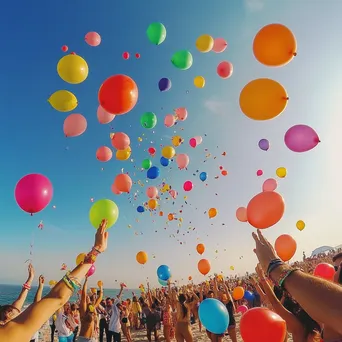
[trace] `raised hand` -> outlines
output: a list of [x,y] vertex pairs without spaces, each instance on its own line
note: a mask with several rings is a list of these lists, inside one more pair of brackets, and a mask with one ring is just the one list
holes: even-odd
[[96,232],[95,236],[95,240],[94,247],[99,251],[102,253],[103,252],[107,249],[108,237],[108,232],[105,231],[107,226],[107,221],[105,218],[101,223],[99,227]]

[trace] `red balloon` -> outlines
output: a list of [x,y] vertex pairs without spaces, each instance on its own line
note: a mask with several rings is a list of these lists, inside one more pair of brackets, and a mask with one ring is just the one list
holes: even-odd
[[63,45],[61,49],[62,49],[63,52],[67,52],[68,50],[68,46],[67,45]]
[[75,52],[71,52],[71,55],[76,55],[76,53]]
[[122,56],[124,57],[122,58],[126,60],[129,59],[130,55],[128,52],[124,52]]
[[108,112],[112,114],[119,115],[125,114],[132,110],[135,106],[138,100],[138,88],[134,80],[128,76],[119,74],[110,77],[104,81],[99,90],[98,97],[99,102],[102,107]]
[[332,264],[325,263],[321,263],[317,265],[314,271],[314,275],[329,281],[331,281],[334,279],[335,271],[334,266],[330,265]]
[[240,322],[240,331],[242,338],[244,342],[282,342],[285,340],[287,328],[286,327],[286,322],[277,314],[270,310],[266,308],[252,308],[242,315]]
[[148,151],[150,155],[154,155],[156,153],[156,149],[154,147],[150,147],[148,150]]
[[141,56],[139,53],[136,53],[135,56],[138,60]]

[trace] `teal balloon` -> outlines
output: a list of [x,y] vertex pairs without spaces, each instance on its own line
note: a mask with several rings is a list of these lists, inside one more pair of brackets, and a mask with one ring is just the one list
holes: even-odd
[[103,219],[107,219],[107,229],[114,225],[116,222],[119,216],[119,210],[116,204],[112,201],[108,199],[102,199],[95,202],[90,209],[89,214],[89,218],[92,225],[96,228],[98,228],[100,224]]
[[193,58],[191,53],[187,50],[180,50],[173,54],[171,61],[173,65],[177,68],[182,70],[186,70],[190,68],[192,66],[193,62]]
[[167,286],[168,285],[168,281],[165,281],[159,278],[158,279],[159,284],[163,286]]
[[145,112],[141,117],[140,121],[143,128],[151,129],[155,127],[157,123],[157,116],[152,112]]
[[143,169],[148,170],[150,167],[151,169],[152,164],[151,160],[147,159],[144,159],[142,163],[142,167]]
[[151,23],[148,27],[146,33],[149,40],[152,44],[159,45],[162,43],[163,43],[166,38],[166,30],[165,26],[161,23],[157,22],[153,23]]

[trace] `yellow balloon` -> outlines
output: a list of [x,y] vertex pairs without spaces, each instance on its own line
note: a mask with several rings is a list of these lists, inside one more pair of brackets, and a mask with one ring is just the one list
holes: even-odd
[[175,136],[172,138],[172,142],[175,147],[176,147],[180,146],[183,142],[184,140],[179,136]]
[[301,220],[299,220],[298,222],[297,220],[296,226],[298,230],[302,231],[305,227],[305,222]]
[[103,287],[103,283],[100,279],[97,283],[98,288],[99,287]]
[[287,174],[287,169],[284,167],[279,167],[278,169],[277,167],[276,174],[279,178],[285,178]]
[[81,83],[86,80],[88,76],[89,70],[87,63],[81,56],[75,55],[70,54],[66,55],[60,59],[57,65],[57,71],[59,76],[66,82],[72,84],[77,84]]
[[251,119],[256,120],[269,120],[274,118],[281,114],[286,108],[288,100],[288,96],[283,86],[274,80],[263,78],[261,79],[256,79],[248,83],[241,91],[239,100],[241,109],[244,114]]
[[53,280],[50,280],[49,283],[50,286],[53,286],[57,284],[57,281]]
[[126,148],[128,149],[122,150],[117,150],[116,153],[116,159],[122,161],[127,160],[131,155],[131,147]]
[[214,43],[214,39],[210,35],[204,34],[197,38],[196,43],[196,47],[200,52],[205,53],[206,53],[212,50]]
[[52,107],[58,111],[63,112],[68,112],[73,110],[77,107],[78,103],[76,96],[72,93],[66,90],[59,90],[52,94],[48,100],[48,101]]
[[86,256],[86,255],[85,253],[81,253],[77,256],[76,261],[76,265],[77,265],[81,264],[84,260]]
[[157,208],[158,204],[157,200],[155,199],[151,199],[148,201],[148,205],[149,209],[152,209],[153,210]]
[[233,270],[235,269],[234,266],[230,266],[230,270],[234,271]]
[[174,157],[176,152],[175,153],[175,149],[171,146],[165,146],[162,150],[162,156],[165,158],[170,159]]
[[201,76],[196,76],[194,79],[194,83],[195,87],[200,88],[204,88],[205,84],[205,78]]

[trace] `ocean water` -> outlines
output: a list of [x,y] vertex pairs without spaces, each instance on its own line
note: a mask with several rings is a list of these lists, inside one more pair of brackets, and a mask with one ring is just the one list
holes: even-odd
[[[11,304],[16,300],[21,290],[22,286],[18,285],[4,285],[0,284],[0,305]],[[26,306],[32,303],[34,299],[36,293],[37,287],[33,286],[29,292],[26,300],[25,305]],[[120,290],[116,289],[104,289],[104,298],[109,297],[113,298],[113,297],[117,296]],[[132,292],[134,292],[138,295],[140,292],[139,290],[125,289],[122,298],[124,299],[132,297]],[[43,297],[50,292],[50,286],[45,286],[43,292]],[[77,300],[77,296],[73,296],[69,301],[73,302]]]

